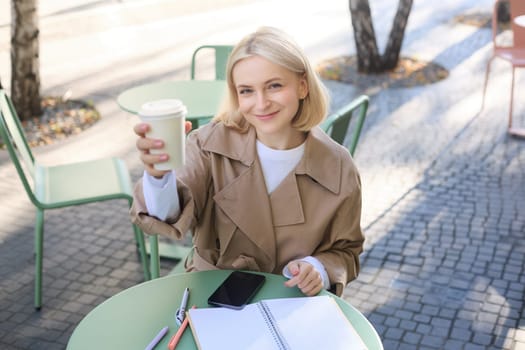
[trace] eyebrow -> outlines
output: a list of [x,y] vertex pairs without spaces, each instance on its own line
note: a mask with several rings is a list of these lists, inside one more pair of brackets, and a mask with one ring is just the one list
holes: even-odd
[[[277,81],[283,80],[283,79],[279,77],[275,77],[268,80],[263,83],[264,85]],[[235,86],[238,88],[242,88],[251,87],[251,85],[241,84]]]

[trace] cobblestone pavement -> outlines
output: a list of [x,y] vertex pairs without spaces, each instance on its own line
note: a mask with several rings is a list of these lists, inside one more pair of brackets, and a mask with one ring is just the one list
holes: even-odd
[[[361,310],[378,330],[386,350],[435,349],[525,349],[524,290],[525,236],[525,141],[509,137],[505,132],[510,78],[509,66],[497,61],[493,66],[486,109],[479,113],[484,70],[490,51],[491,30],[455,23],[453,16],[475,11],[490,12],[491,0],[422,0],[414,3],[402,54],[438,62],[450,71],[450,77],[436,84],[405,89],[370,89],[360,92],[351,86],[327,80],[335,109],[361,92],[372,96],[369,112],[355,159],[363,179],[363,226],[367,238],[360,276],[345,289],[344,298]],[[336,1],[321,5],[308,1],[291,0],[285,4],[277,1],[237,1],[211,13],[185,7],[184,13],[168,21],[162,11],[167,1],[76,1],[74,10],[49,9],[42,21],[43,57],[44,91],[59,94],[70,88],[77,97],[92,99],[104,118],[84,133],[55,145],[34,149],[39,162],[61,162],[92,157],[115,155],[125,158],[135,180],[141,174],[131,129],[137,118],[120,111],[114,100],[120,91],[136,84],[161,79],[188,78],[190,50],[202,41],[232,42],[271,13],[272,24],[284,27],[302,42],[313,61],[353,51],[346,1]],[[34,212],[4,151],[0,153],[0,227],[0,349],[63,349],[77,323],[93,308],[112,295],[143,280],[125,203],[115,201],[47,212],[44,266],[44,304],[40,313],[33,310],[33,234]],[[147,32],[163,31],[177,33],[191,23],[196,29],[175,37],[177,53],[164,54],[168,46],[165,37],[148,43]],[[374,15],[389,18],[395,9],[389,0],[370,0]],[[0,23],[0,70],[6,86],[4,35],[7,28]],[[515,114],[525,124],[525,103],[516,97]],[[517,71],[516,94],[522,97],[525,84],[525,74]],[[385,38],[390,28],[388,21],[376,22],[378,37]],[[290,22],[289,12],[297,7],[303,21]],[[66,29],[74,19],[86,26],[77,31]],[[162,273],[167,274],[174,262],[162,260]],[[208,23],[212,15],[218,25],[212,30],[198,23]],[[95,26],[81,18],[98,18]],[[75,56],[81,48],[92,56]],[[102,53],[111,44],[115,52]],[[50,51],[60,52],[62,56],[53,56]],[[145,44],[147,53],[137,49]]]

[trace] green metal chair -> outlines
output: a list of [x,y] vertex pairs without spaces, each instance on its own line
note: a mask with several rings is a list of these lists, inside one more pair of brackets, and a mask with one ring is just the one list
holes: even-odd
[[[73,163],[51,166],[45,166],[37,162],[34,158],[11,100],[4,91],[0,89],[0,136],[7,149],[29,198],[36,208],[36,218],[34,242],[35,246],[35,279],[34,304],[36,309],[40,309],[42,305],[42,278],[43,256],[44,222],[44,210],[62,208],[96,202],[117,199],[125,199],[131,207],[132,199],[132,185],[129,172],[124,161],[118,158],[109,158]],[[138,247],[143,268],[145,280],[151,279],[143,233],[137,226],[133,224],[134,236]]]
[[202,50],[213,50],[215,54],[215,80],[226,80],[226,67],[228,58],[234,46],[226,45],[204,45],[197,48],[193,53],[191,61],[191,79],[194,80],[196,71],[196,60],[198,52]]
[[[344,146],[344,142],[349,129],[351,125],[353,130],[350,139],[348,147],[349,152],[353,156],[355,152],[366,115],[369,103],[369,97],[365,95],[361,95],[328,117],[320,126],[323,130],[337,142]],[[352,125],[352,118],[356,110],[358,110],[357,120],[355,120],[355,125]]]

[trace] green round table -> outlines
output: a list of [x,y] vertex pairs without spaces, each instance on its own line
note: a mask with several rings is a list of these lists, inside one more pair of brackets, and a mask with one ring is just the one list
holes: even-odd
[[147,84],[137,86],[124,91],[118,96],[117,101],[119,105],[122,109],[137,115],[141,107],[144,103],[155,100],[164,99],[178,99],[182,101],[187,108],[188,112],[186,119],[192,121],[194,129],[208,121],[217,113],[224,97],[227,85],[225,81],[219,80],[182,80],[180,81],[166,81]]
[[[231,272],[227,270],[207,271],[175,274],[145,282],[125,290],[108,299],[90,312],[78,325],[70,338],[67,346],[67,350],[77,350],[84,349],[88,350],[121,349],[129,350],[138,349],[143,350],[163,327],[169,326],[169,331],[154,349],[167,349],[167,344],[178,328],[175,322],[175,312],[180,305],[184,288],[188,287],[190,292],[188,307],[195,305],[200,308],[208,307],[207,302],[208,297]],[[324,290],[321,294],[329,294],[333,296],[344,313],[370,350],[382,350],[383,346],[377,332],[366,318],[356,309],[344,300]],[[304,296],[298,288],[289,288],[284,286],[285,278],[279,275],[265,274],[266,281],[253,300],[253,302],[263,299],[275,298],[296,297]],[[197,349],[189,326],[184,333],[176,349]]]

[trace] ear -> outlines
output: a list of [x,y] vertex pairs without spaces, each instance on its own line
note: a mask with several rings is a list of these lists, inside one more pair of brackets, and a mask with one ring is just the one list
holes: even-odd
[[308,87],[308,83],[305,75],[303,75],[302,77],[301,75],[299,82],[298,95],[301,100],[306,98],[308,94],[309,90]]

